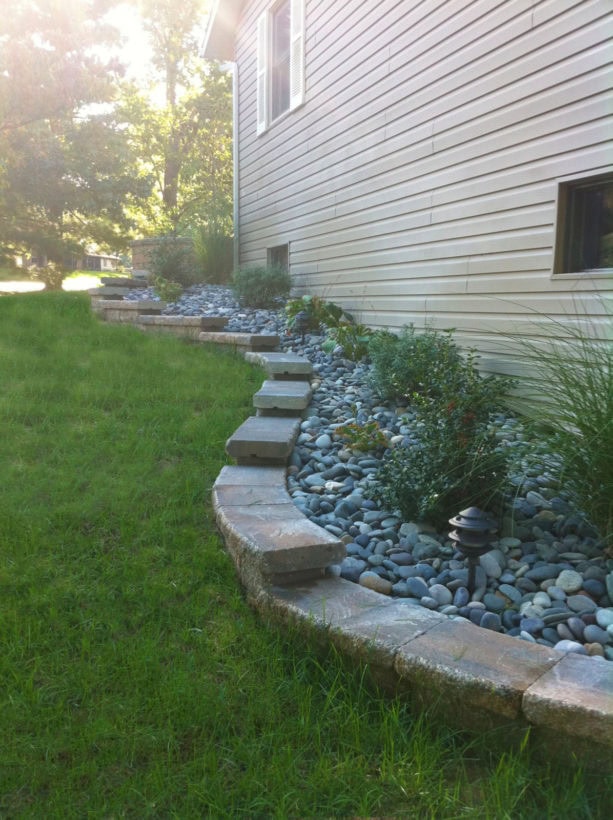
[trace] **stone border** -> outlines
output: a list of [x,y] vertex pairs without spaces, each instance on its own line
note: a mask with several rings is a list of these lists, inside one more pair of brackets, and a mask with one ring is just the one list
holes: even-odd
[[[225,466],[213,486],[213,504],[218,525],[251,604],[262,613],[314,632],[369,668],[381,685],[443,715],[452,725],[473,730],[505,725],[511,738],[521,738],[530,726],[530,744],[552,757],[560,757],[566,762],[589,764],[590,769],[610,771],[613,748],[613,663],[575,654],[561,652],[477,627],[463,619],[455,619],[426,609],[406,599],[394,599],[338,577],[332,566],[344,556],[344,545],[324,529],[310,522],[295,506],[287,493],[285,466]],[[201,341],[229,344],[228,333],[201,333]],[[266,354],[245,354],[253,362],[267,368]],[[293,364],[307,372],[306,360]],[[273,353],[270,361],[286,358],[281,354]],[[105,315],[107,322],[121,319]]]
[[[475,626],[464,619],[454,619],[404,599],[393,599],[337,576],[325,563],[326,553],[319,539],[305,546],[303,539],[297,547],[296,532],[306,525],[328,543],[333,540],[329,532],[309,521],[297,508],[285,519],[288,497],[284,467],[224,466],[213,488],[213,503],[218,526],[252,605],[262,613],[318,633],[347,654],[368,665],[378,682],[391,691],[404,693],[421,706],[432,708],[458,728],[485,729],[503,725],[509,728],[509,737],[519,739],[530,726],[530,742],[549,756],[588,763],[591,768],[610,768],[613,749],[613,664],[585,656],[564,653]],[[265,367],[265,356],[250,358]],[[339,555],[338,544],[328,555]]]

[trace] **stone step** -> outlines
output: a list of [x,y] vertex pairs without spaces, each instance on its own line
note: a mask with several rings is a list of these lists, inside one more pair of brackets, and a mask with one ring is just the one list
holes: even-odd
[[115,300],[92,297],[91,303],[92,311],[106,321],[124,323],[136,323],[142,315],[156,315],[161,313],[166,307],[166,303],[153,300]]
[[290,456],[299,431],[300,424],[298,419],[292,418],[265,416],[251,416],[244,422],[228,440],[226,444],[226,452],[241,465],[258,465],[265,466],[286,464]]
[[102,285],[104,286],[89,289],[88,292],[90,296],[102,299],[122,299],[128,291],[129,289],[125,287],[113,285]]
[[293,583],[322,576],[327,567],[342,560],[346,553],[344,543],[310,521],[293,505],[285,486],[285,469],[281,467],[225,466],[213,486],[213,501],[217,521],[229,551],[241,569],[241,575],[248,588],[256,588],[262,584]]
[[168,333],[177,336],[190,338],[198,341],[199,334],[204,330],[220,330],[225,326],[227,319],[223,317],[195,316],[197,317],[170,315],[140,315],[137,321],[138,326],[146,330],[153,330]]
[[276,380],[286,380],[309,379],[313,372],[313,368],[312,364],[308,359],[297,354],[280,352],[249,352],[245,354],[245,358],[252,363],[263,367],[269,377]]
[[250,351],[272,350],[278,346],[280,339],[278,335],[266,334],[255,334],[223,331],[217,332],[204,331],[200,333],[198,339],[202,342],[209,342],[225,345]]
[[123,288],[134,289],[140,289],[148,287],[148,282],[139,279],[135,279],[128,277],[109,277],[101,277],[100,280],[103,285],[115,286]]
[[265,380],[260,390],[256,392],[253,398],[254,407],[260,411],[293,411],[298,414],[307,407],[312,395],[312,391],[308,382],[304,381],[289,381]]

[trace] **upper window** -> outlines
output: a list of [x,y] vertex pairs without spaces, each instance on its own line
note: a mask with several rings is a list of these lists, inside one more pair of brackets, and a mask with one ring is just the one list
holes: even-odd
[[554,265],[554,273],[579,273],[613,269],[613,174],[607,174],[589,178],[560,184],[558,199],[558,218],[556,259]]
[[265,131],[271,123],[286,112],[294,109],[304,101],[304,0],[282,0],[273,4],[261,16],[258,21],[257,75],[257,128],[259,134]]
[[272,121],[289,109],[290,95],[290,4],[289,0],[285,0],[273,9],[271,13],[270,66],[270,111]]

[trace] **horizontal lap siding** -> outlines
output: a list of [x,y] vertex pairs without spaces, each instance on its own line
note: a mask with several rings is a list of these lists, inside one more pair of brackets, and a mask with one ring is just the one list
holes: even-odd
[[599,299],[613,287],[609,278],[551,277],[557,180],[569,175],[588,174],[611,165],[613,128],[611,82],[613,11],[609,0],[352,0],[306,0],[306,103],[257,137],[255,123],[255,22],[268,3],[246,2],[238,33],[240,140],[240,240],[242,264],[266,261],[266,248],[289,242],[291,271],[298,292],[319,292],[349,308],[370,326],[398,328],[409,322],[456,328],[464,343],[478,345],[489,368],[512,369],[493,334],[533,329],[536,311],[564,318],[579,313],[592,317],[597,333],[607,333]]

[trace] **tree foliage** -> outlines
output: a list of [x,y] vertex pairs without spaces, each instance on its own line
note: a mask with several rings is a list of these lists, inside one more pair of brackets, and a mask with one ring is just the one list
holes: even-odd
[[150,38],[152,65],[155,71],[154,81],[163,87],[164,104],[158,104],[149,89],[133,88],[124,98],[124,116],[130,123],[130,135],[146,168],[153,174],[155,181],[154,196],[146,203],[141,203],[140,222],[145,233],[179,233],[213,223],[227,233],[231,232],[232,194],[232,105],[230,77],[213,64],[204,63],[198,53],[205,3],[201,0],[142,0],[143,25]]
[[78,252],[89,243],[115,250],[125,244],[126,219],[122,203],[143,188],[135,179],[135,158],[127,140],[125,128],[112,113],[94,114],[92,105],[113,102],[122,71],[116,60],[103,58],[103,47],[114,43],[113,31],[101,18],[113,4],[107,0],[9,0],[9,11],[0,22],[1,55],[0,60],[0,144],[3,158],[0,167],[0,241],[5,253],[31,253],[62,264],[69,254]]
[[134,0],[151,43],[150,57],[154,83],[164,89],[164,103],[158,104],[144,80],[128,84],[115,54],[119,36],[105,16],[119,0],[6,0],[0,24],[0,253],[33,253],[61,263],[67,255],[93,243],[103,250],[121,250],[132,237],[184,231],[213,225],[227,235],[231,232],[231,86],[228,76],[214,66],[205,64],[198,54],[205,0]]

